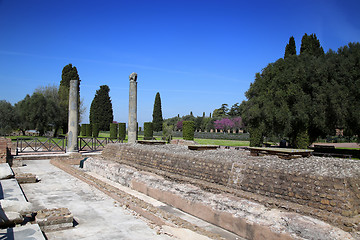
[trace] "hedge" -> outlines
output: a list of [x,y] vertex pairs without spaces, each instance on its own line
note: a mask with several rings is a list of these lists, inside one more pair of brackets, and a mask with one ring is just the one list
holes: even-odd
[[153,138],[153,123],[151,122],[144,122],[144,140],[152,140]]
[[92,136],[96,138],[99,136],[99,124],[98,123],[94,123],[92,126]]
[[86,135],[84,136],[88,137],[92,137],[92,125],[90,124],[86,124]]
[[79,135],[83,136],[86,136],[86,124],[82,124],[81,127],[81,134]]
[[125,140],[126,136],[126,123],[119,123],[119,127],[118,125],[119,131],[119,138],[123,140]]
[[183,121],[183,139],[186,140],[194,140],[194,135],[195,125],[194,121]]
[[118,128],[117,130],[118,124],[114,123],[110,123],[110,138],[114,139],[117,138],[118,132]]

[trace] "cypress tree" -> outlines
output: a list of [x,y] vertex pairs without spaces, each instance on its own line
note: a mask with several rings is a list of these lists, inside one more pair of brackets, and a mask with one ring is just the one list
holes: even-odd
[[113,122],[113,112],[111,100],[109,96],[109,92],[110,90],[108,86],[106,85],[102,85],[99,90],[97,90],[94,98],[91,104],[90,111],[89,119],[91,124],[98,124],[99,129],[101,130],[108,131],[109,129],[109,124]]
[[161,104],[161,100],[159,92],[157,92],[155,99],[153,111],[153,130],[157,132],[160,131],[162,131],[163,122],[162,111]]
[[284,59],[292,55],[296,55],[296,48],[295,41],[293,36],[291,36],[289,40],[289,42],[286,46],[285,50]]
[[[69,102],[69,98],[70,80],[79,80],[78,83],[78,106],[80,106],[80,80],[76,67],[74,66],[70,63],[63,68],[62,73],[62,77],[60,82],[59,91],[59,96],[60,110],[59,115],[63,116],[62,117],[61,122],[62,128],[64,133],[67,133],[68,123],[68,116],[69,108],[68,106]],[[79,117],[80,116],[80,112],[78,109],[79,113]]]
[[306,33],[305,33],[302,39],[300,51],[300,54],[304,54],[305,53],[314,56],[318,57],[324,55],[324,51],[320,44],[320,42],[317,38],[316,34],[307,35]]

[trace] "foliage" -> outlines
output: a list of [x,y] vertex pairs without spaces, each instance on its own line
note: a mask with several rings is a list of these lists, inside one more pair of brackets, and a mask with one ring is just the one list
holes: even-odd
[[214,125],[215,129],[226,131],[233,128],[234,126],[234,122],[231,120],[227,118],[222,118],[224,119],[214,121]]
[[118,132],[118,124],[114,123],[110,123],[110,138],[114,139],[117,138]]
[[157,92],[155,99],[153,111],[153,122],[152,120],[153,126],[153,130],[156,131],[162,131],[163,121],[162,112],[161,101],[160,94],[161,93]]
[[223,117],[227,115],[229,110],[228,108],[228,104],[222,104],[222,105],[219,109],[215,109],[213,112],[213,113],[212,117],[214,118],[219,117]]
[[[241,133],[233,134],[235,133],[230,133],[224,132],[226,133],[205,132],[195,132],[194,134],[194,138],[209,139],[229,140],[245,141],[249,141],[250,139],[249,133]],[[172,137],[175,137],[182,138],[183,135],[182,132],[173,131],[172,133]],[[153,134],[156,136],[162,136],[162,133],[156,132]]]
[[171,125],[167,125],[164,121],[163,126],[163,128],[162,133],[163,139],[169,143],[172,139],[173,131],[173,126]]
[[153,123],[151,122],[144,122],[144,140],[152,140],[153,138]]
[[295,55],[296,55],[296,49],[295,40],[293,36],[291,36],[289,40],[289,42],[286,46],[285,50],[284,59],[290,56]]
[[8,102],[4,100],[0,100],[0,136],[9,134],[16,126],[15,124],[16,122],[16,115],[15,108]]
[[27,95],[24,99],[15,104],[15,108],[17,117],[17,126],[23,133],[27,130],[34,129],[38,130],[40,135],[44,135],[45,131],[53,129],[57,123],[57,115],[59,114],[56,102],[53,98],[46,98],[42,93],[34,92],[31,96]]
[[[360,109],[358,108],[360,96],[360,43],[352,44],[339,49],[338,53],[331,51],[324,55],[315,34],[303,37],[301,54],[289,56],[285,59],[280,59],[264,68],[261,73],[257,73],[254,81],[246,93],[247,101],[241,104],[244,111],[243,117],[250,129],[250,133],[254,133],[257,139],[261,136],[276,136],[280,138],[287,138],[294,147],[306,146],[318,138],[333,134],[336,128],[343,128],[346,135],[360,135]],[[263,128],[257,131],[258,128]]]
[[[61,124],[64,131],[67,132],[68,126],[67,127],[68,121],[68,113],[69,109],[68,106],[69,102],[69,98],[70,80],[79,80],[78,83],[78,92],[79,90],[78,99],[78,106],[80,106],[80,79],[76,68],[74,65],[73,67],[71,63],[64,67],[62,71],[62,75],[61,79],[58,93],[59,97],[60,112],[61,120]],[[79,109],[79,117],[81,111]]]
[[86,134],[86,125],[88,124],[82,124],[81,127],[81,136],[84,136],[85,138]]
[[113,110],[111,100],[109,96],[110,88],[106,85],[102,85],[99,90],[97,90],[93,100],[91,104],[89,118],[91,124],[97,123],[99,126],[100,130],[108,131],[109,129],[109,124],[113,122]]
[[96,138],[99,137],[99,131],[100,133],[99,125],[98,123],[94,123],[93,125],[92,123],[92,136]]
[[120,123],[118,124],[119,132],[119,138],[125,140],[126,136],[126,123]]
[[92,137],[92,124],[86,124],[86,136],[88,137]]
[[179,121],[178,121],[176,125],[176,130],[182,130],[183,128],[183,120]]
[[263,143],[263,129],[262,127],[258,127],[256,128],[251,128],[249,129],[250,137],[250,147],[261,147]]
[[184,121],[182,122],[183,126],[183,139],[186,140],[194,140],[194,129],[195,131],[194,125],[195,127],[194,121]]
[[304,35],[302,38],[301,46],[300,51],[300,55],[303,54],[308,54],[317,57],[323,56],[324,55],[324,51],[320,44],[320,41],[317,39],[316,34],[312,34],[310,35],[304,34]]

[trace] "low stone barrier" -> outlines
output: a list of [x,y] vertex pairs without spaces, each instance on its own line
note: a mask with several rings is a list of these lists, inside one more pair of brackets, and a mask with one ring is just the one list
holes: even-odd
[[264,204],[281,207],[309,215],[315,216],[334,225],[338,226],[347,231],[360,231],[358,214],[360,210],[360,196],[359,185],[360,163],[354,160],[312,157],[308,158],[300,158],[292,160],[283,160],[275,156],[251,157],[248,152],[225,150],[192,151],[182,146],[148,146],[132,144],[109,144],[103,151],[103,158],[129,165],[141,170],[149,171],[176,180],[187,181],[213,191],[222,191],[255,200]]

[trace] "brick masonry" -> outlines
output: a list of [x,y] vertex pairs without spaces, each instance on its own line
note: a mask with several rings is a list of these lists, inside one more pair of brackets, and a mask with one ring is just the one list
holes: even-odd
[[0,163],[6,163],[11,155],[11,139],[6,138],[2,137],[0,137]]
[[257,166],[246,161],[234,162],[208,158],[199,158],[190,154],[172,153],[152,150],[128,144],[118,144],[116,145],[108,145],[103,152],[103,158],[109,159],[135,167],[142,170],[151,171],[167,177],[180,179],[182,177],[192,179],[204,183],[209,183],[205,188],[212,189],[223,186],[225,190],[236,194],[240,191],[253,194],[253,195],[244,194],[254,200],[258,200],[263,203],[268,203],[280,201],[277,205],[281,206],[285,203],[291,203],[296,206],[296,211],[315,216],[340,227],[347,231],[358,230],[360,206],[360,193],[359,189],[360,181],[359,177],[351,175],[347,176],[334,176],[316,175],[309,174],[299,169],[286,170],[280,167],[276,168],[269,168],[265,166]]

